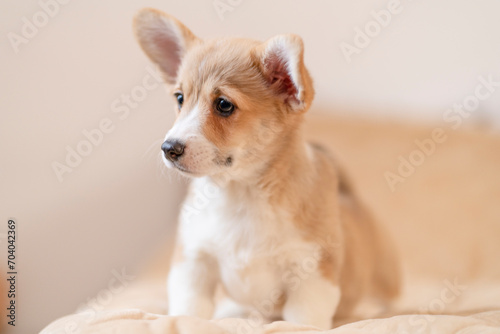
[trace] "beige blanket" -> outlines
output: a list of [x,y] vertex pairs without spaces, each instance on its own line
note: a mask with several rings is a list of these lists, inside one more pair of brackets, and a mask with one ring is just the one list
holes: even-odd
[[[500,136],[473,129],[457,131],[445,127],[439,128],[357,121],[338,118],[316,119],[308,124],[310,138],[330,146],[346,167],[358,191],[380,222],[387,226],[398,246],[404,265],[404,291],[392,309],[377,314],[361,313],[359,317],[336,322],[336,328],[324,333],[500,333]],[[228,319],[207,321],[195,318],[166,316],[165,278],[168,268],[169,251],[165,250],[148,271],[102,309],[95,309],[61,318],[50,325],[41,333],[122,333],[146,334],[161,333],[319,333],[319,329],[282,322],[267,324],[260,319]]]

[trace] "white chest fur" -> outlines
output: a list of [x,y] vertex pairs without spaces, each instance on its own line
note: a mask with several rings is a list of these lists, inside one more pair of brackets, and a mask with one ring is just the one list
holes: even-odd
[[197,256],[201,253],[210,255],[216,262],[220,281],[233,299],[242,304],[253,306],[265,300],[274,298],[285,290],[287,285],[295,284],[296,274],[305,261],[317,264],[318,257],[317,246],[304,240],[293,224],[288,212],[278,207],[271,207],[266,199],[258,197],[251,189],[231,190],[217,188],[207,177],[193,180],[191,195],[186,200],[181,218],[180,235],[186,257]]

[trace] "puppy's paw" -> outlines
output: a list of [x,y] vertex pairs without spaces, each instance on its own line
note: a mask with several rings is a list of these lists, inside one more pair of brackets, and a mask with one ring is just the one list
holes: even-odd
[[212,300],[207,298],[199,298],[195,299],[191,299],[188,303],[187,301],[175,300],[169,303],[168,315],[173,316],[179,316],[183,315],[188,316],[192,316],[204,319],[211,319],[214,312],[214,304]]
[[307,280],[303,281],[300,286],[296,289],[288,292],[288,297],[283,310],[283,317],[285,321],[294,323],[314,326],[325,330],[333,328],[333,318],[340,300],[341,292],[339,287],[333,285],[328,281],[320,277],[312,277]]
[[244,318],[248,317],[250,313],[250,309],[228,298],[226,298],[218,303],[215,312],[213,319],[233,318]]

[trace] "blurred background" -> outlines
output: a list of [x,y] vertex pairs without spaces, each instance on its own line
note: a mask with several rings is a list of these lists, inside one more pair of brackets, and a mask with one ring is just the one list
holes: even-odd
[[[35,333],[56,318],[70,313],[82,306],[94,303],[105,304],[107,292],[132,280],[152,255],[165,244],[171,243],[176,219],[187,182],[165,171],[158,160],[161,140],[175,118],[171,100],[159,82],[155,70],[134,40],[131,25],[134,14],[142,7],[155,7],[174,15],[202,38],[232,35],[264,40],[279,33],[297,33],[305,40],[305,61],[314,79],[317,95],[311,114],[346,115],[386,121],[429,124],[456,124],[496,132],[500,129],[500,4],[497,0],[348,0],[272,0],[195,0],[185,1],[163,0],[124,1],[112,0],[2,0],[0,4],[0,110],[0,250],[1,276],[6,272],[6,231],[8,218],[15,218],[17,225],[17,324],[7,333]],[[470,110],[462,115],[451,109],[456,104],[468,103]],[[477,98],[478,85],[483,85]]]

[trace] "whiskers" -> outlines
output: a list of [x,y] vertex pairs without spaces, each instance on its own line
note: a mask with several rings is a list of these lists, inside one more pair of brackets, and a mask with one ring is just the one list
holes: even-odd
[[168,178],[169,182],[171,182],[172,173],[169,172],[162,159],[163,153],[160,148],[162,143],[163,143],[163,139],[158,139],[153,142],[146,150],[142,157],[143,161],[147,163],[152,159],[156,159],[156,175],[157,179]]
[[[159,139],[159,140],[154,141],[147,149],[145,153],[143,154],[142,159],[146,159],[148,160],[152,158],[155,154],[155,153],[158,149],[160,154],[161,152],[160,148],[163,141],[163,139]],[[161,159],[161,154],[160,157]]]

